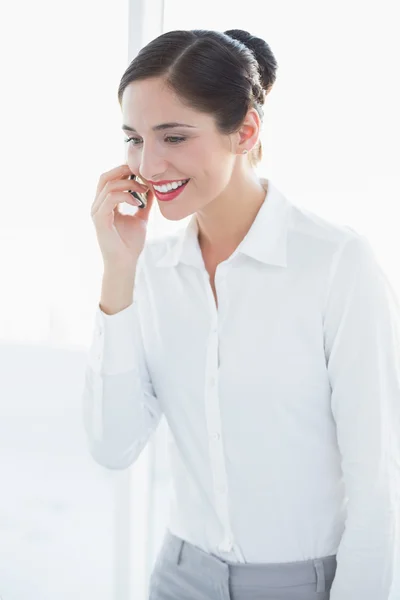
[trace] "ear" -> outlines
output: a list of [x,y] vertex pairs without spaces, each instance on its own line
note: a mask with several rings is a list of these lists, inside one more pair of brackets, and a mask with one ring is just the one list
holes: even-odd
[[261,122],[260,117],[256,109],[251,108],[247,113],[245,118],[237,134],[237,144],[236,151],[238,154],[242,154],[244,150],[248,150],[249,153],[257,143],[259,139],[261,127]]

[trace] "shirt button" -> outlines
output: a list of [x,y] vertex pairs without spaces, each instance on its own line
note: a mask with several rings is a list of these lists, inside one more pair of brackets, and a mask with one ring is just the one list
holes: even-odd
[[216,378],[213,376],[211,376],[209,382],[211,387],[215,387],[214,386],[216,383]]
[[220,484],[217,486],[217,490],[222,493],[224,493],[226,490],[226,486],[224,484]]
[[210,437],[214,440],[220,440],[220,436],[221,437],[219,433],[216,433],[214,434]]
[[103,332],[103,331],[101,328],[99,331],[99,336],[102,336]]
[[228,538],[222,542],[219,546],[219,548],[221,551],[225,551],[230,552],[233,548],[233,542],[232,538]]

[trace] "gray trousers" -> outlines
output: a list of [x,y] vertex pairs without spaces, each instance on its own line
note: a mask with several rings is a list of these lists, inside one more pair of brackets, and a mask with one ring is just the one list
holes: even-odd
[[329,600],[330,591],[336,570],[336,555],[296,562],[282,563],[235,563],[222,560],[175,536],[167,530],[150,579],[149,600]]

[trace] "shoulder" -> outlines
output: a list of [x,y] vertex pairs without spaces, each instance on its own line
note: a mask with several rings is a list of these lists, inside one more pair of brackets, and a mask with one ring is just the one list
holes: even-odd
[[304,245],[309,244],[314,249],[326,250],[327,253],[335,254],[344,244],[351,240],[361,239],[363,236],[349,225],[329,220],[310,210],[298,205],[292,204],[290,230],[293,240]]
[[357,268],[360,264],[377,263],[373,247],[367,237],[347,224],[333,221],[323,217],[316,213],[301,206],[291,203],[290,220],[288,235],[288,243],[293,257],[298,257],[298,260],[304,259],[304,264],[313,264],[322,266],[325,272],[332,273],[344,259],[349,270]]

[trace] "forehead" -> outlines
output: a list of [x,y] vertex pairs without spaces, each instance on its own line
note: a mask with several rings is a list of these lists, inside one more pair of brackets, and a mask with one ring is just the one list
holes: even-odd
[[194,126],[205,127],[210,126],[212,121],[209,115],[194,110],[182,103],[178,97],[165,83],[161,78],[150,78],[145,80],[137,81],[130,83],[125,89],[122,98],[121,104],[123,116],[123,122],[135,128],[148,129],[159,123],[176,121],[186,123]]

